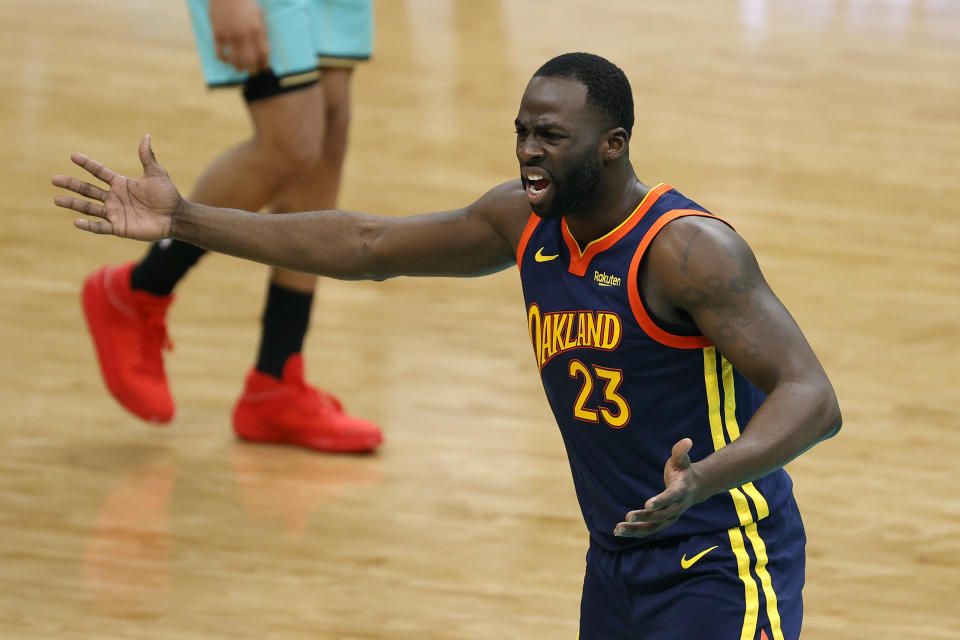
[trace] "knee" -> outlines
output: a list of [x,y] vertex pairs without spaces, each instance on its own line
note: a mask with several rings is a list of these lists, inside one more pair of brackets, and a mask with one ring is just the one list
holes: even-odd
[[292,126],[283,130],[266,135],[257,135],[257,142],[264,157],[265,163],[281,182],[291,180],[308,171],[320,161],[323,137],[323,131],[314,129],[308,126],[300,127]]

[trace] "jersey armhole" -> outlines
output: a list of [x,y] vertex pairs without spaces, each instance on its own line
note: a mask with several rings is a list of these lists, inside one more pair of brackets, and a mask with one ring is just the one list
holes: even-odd
[[697,349],[711,346],[711,342],[703,335],[687,336],[674,334],[660,327],[651,317],[646,309],[640,294],[638,275],[641,260],[652,241],[661,230],[670,222],[681,217],[698,216],[716,219],[733,228],[729,223],[708,212],[692,209],[676,209],[666,213],[654,223],[641,240],[630,264],[628,275],[628,294],[630,306],[635,319],[643,331],[651,338],[664,345],[680,349]]
[[541,220],[541,218],[532,212],[521,235],[517,248],[517,268],[522,270],[522,262],[526,247],[529,242],[530,238]]

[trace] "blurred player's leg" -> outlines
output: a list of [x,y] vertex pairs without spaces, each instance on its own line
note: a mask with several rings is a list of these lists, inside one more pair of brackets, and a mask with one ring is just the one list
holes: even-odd
[[[162,352],[170,347],[165,324],[166,311],[173,299],[172,290],[191,266],[203,255],[204,251],[185,243],[174,241],[155,244],[139,264],[103,267],[87,279],[83,294],[84,310],[95,345],[101,370],[109,390],[122,405],[139,417],[158,423],[170,422],[175,410],[166,377]],[[256,101],[248,104],[255,131],[252,138],[230,149],[214,161],[200,179],[190,199],[215,206],[259,209],[319,161],[323,137],[323,95],[321,87],[315,83],[305,88]]]
[[[379,429],[373,424],[345,413],[339,400],[306,384],[303,371],[302,345],[309,322],[309,315],[316,278],[308,274],[273,268],[263,316],[263,329],[257,365],[248,375],[245,390],[234,411],[234,428],[239,437],[250,440],[291,443],[322,450],[339,451],[362,451],[374,449],[382,439]],[[320,83],[326,99],[315,114],[325,121],[325,134],[316,149],[320,159],[311,168],[290,184],[271,203],[271,211],[277,213],[335,208],[345,151],[349,118],[349,68],[326,71]]]
[[[314,117],[322,119],[325,133],[315,148],[318,160],[297,179],[291,182],[269,205],[272,213],[332,209],[336,207],[349,124],[349,83],[352,69],[326,70],[318,85],[324,100],[315,106]],[[281,378],[283,365],[288,357],[299,351],[303,336],[284,329],[283,323],[269,324],[271,306],[269,298],[265,309],[264,328],[258,358],[257,369]],[[317,278],[309,274],[273,268],[270,275],[270,290],[312,295]],[[295,341],[296,345],[286,344]]]
[[[249,139],[229,149],[213,161],[199,179],[188,199],[213,206],[260,210],[319,161],[324,132],[324,120],[316,115],[323,111],[323,90],[317,83],[302,89],[254,101],[247,104],[254,127],[254,135]],[[133,271],[133,288],[159,295],[169,295],[178,282],[206,251],[179,241],[156,243]]]
[[[228,22],[241,14],[240,5],[221,4],[215,13],[205,0],[191,0],[190,7],[205,77],[210,87],[242,84],[254,128],[253,137],[222,154],[207,168],[189,199],[211,205],[257,210],[269,204],[272,213],[335,208],[349,121],[349,69],[331,69],[323,79],[317,69],[317,58],[347,65],[369,56],[372,40],[372,11],[369,1],[343,5],[322,0],[261,4],[270,42],[270,70],[250,77],[225,63],[214,42],[214,13]],[[258,441],[292,443],[323,450],[358,451],[374,449],[382,439],[379,429],[369,422],[348,416],[337,399],[306,384],[303,374],[302,344],[308,327],[315,278],[311,275],[274,269],[264,311],[263,331],[257,363],[248,376],[246,388],[234,412],[234,429],[241,438]],[[175,286],[205,252],[179,240],[155,244],[139,264],[103,268],[88,279],[84,291],[84,307],[105,380],[112,394],[137,416],[160,423],[169,421],[175,412],[164,369],[162,351],[169,347],[164,318]],[[245,17],[259,16],[258,9],[247,3]],[[229,23],[219,23],[221,34]]]

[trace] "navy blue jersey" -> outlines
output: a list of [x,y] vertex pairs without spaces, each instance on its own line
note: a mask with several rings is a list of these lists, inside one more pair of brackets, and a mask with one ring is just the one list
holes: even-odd
[[652,189],[634,212],[618,227],[581,250],[562,219],[542,219],[532,214],[518,245],[518,262],[527,309],[529,330],[542,381],[565,444],[580,505],[591,537],[601,546],[614,551],[659,540],[709,533],[751,524],[792,503],[792,481],[782,468],[756,481],[712,497],[686,511],[676,524],[645,538],[613,537],[614,526],[664,489],[663,470],[674,444],[686,436],[694,440],[690,458],[698,461],[736,439],[765,396],[744,378],[704,336],[674,335],[657,324],[646,309],[637,281],[640,261],[653,238],[668,222],[682,216],[714,216],[666,184]]

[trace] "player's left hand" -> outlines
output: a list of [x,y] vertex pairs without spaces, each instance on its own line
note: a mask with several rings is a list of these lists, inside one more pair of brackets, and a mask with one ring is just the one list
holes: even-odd
[[691,438],[685,438],[675,444],[664,469],[665,491],[647,500],[643,509],[628,512],[624,521],[615,526],[614,535],[624,537],[642,537],[650,535],[675,523],[686,510],[698,502],[699,484],[696,473],[692,468],[689,452],[693,444]]

